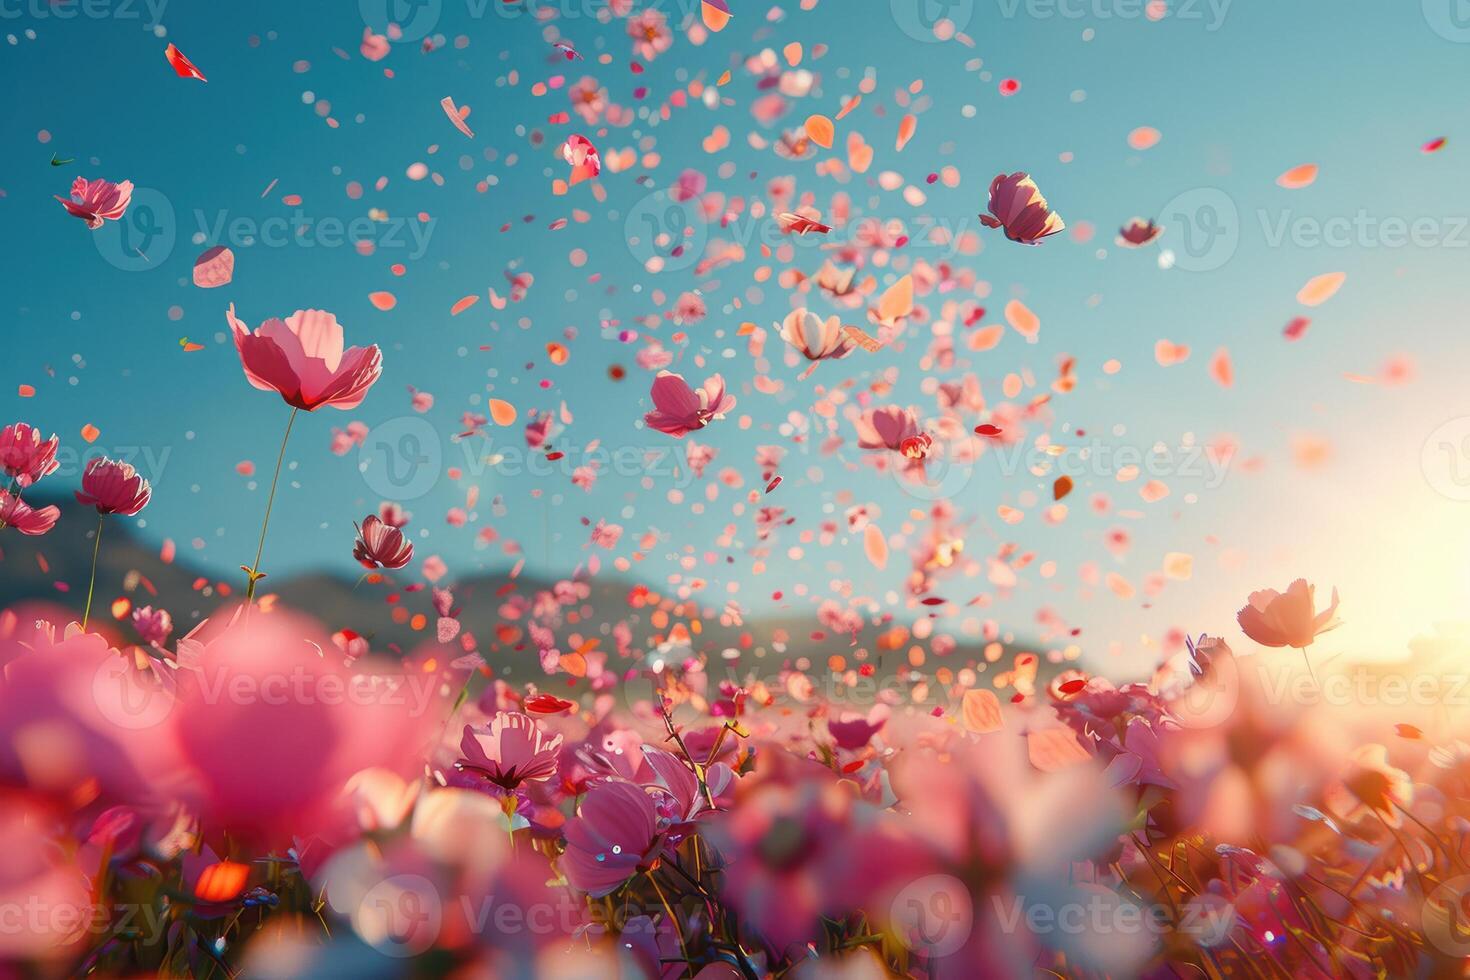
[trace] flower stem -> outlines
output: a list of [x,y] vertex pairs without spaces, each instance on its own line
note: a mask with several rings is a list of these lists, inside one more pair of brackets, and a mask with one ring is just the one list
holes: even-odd
[[253,602],[257,581],[263,577],[259,569],[269,521],[286,448],[294,421],[299,409],[294,406],[283,436],[278,455],[261,530],[255,561],[249,569],[245,569],[249,577],[246,597],[247,605]]
[[105,515],[99,512],[99,519],[94,541],[94,549],[91,566],[91,572],[87,597],[82,624],[83,631],[87,627],[93,598],[100,545],[100,541]]
[[[5,495],[8,497],[13,497],[17,506],[20,501],[19,495],[17,491],[17,478],[12,478]],[[2,515],[0,516],[0,530],[4,530],[7,525]]]

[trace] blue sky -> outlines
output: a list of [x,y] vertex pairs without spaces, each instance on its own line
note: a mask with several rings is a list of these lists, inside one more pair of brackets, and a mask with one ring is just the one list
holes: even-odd
[[[729,28],[696,46],[682,35],[638,76],[622,20],[599,22],[600,0],[563,0],[553,24],[588,60],[552,63],[545,25],[492,4],[445,0],[426,9],[447,46],[427,54],[407,40],[376,64],[357,53],[375,4],[167,2],[156,30],[142,1],[54,7],[41,0],[0,3],[4,155],[0,162],[5,358],[0,417],[31,420],[79,451],[84,424],[102,430],[93,448],[133,456],[157,487],[142,530],[223,577],[251,558],[286,406],[244,383],[223,319],[230,301],[249,323],[307,306],[335,311],[353,342],[383,347],[385,374],[359,410],[302,416],[292,437],[263,566],[274,575],[316,567],[351,575],[351,525],[386,496],[368,455],[329,453],[330,429],[360,419],[395,447],[434,446],[468,472],[457,482],[435,470],[412,490],[419,555],[441,554],[456,576],[509,562],[443,517],[478,482],[477,521],[523,543],[531,569],[564,574],[586,559],[584,518],[625,524],[624,556],[645,530],[660,535],[637,572],[658,586],[679,575],[706,578],[711,606],[733,597],[750,607],[834,597],[839,579],[899,610],[905,560],[872,569],[856,536],[790,556],[798,532],[842,515],[841,490],[878,504],[890,534],[921,501],[861,468],[851,445],[836,458],[790,451],[773,503],[797,518],[756,576],[750,513],[732,516],[730,490],[700,512],[667,499],[673,474],[604,474],[591,495],[554,475],[514,474],[451,442],[461,413],[494,398],[573,414],[566,449],[676,446],[639,426],[651,379],[599,324],[663,311],[651,294],[703,289],[711,315],[689,331],[679,369],[697,381],[696,355],[728,378],[750,430],[729,419],[697,435],[759,491],[755,446],[783,441],[775,427],[810,406],[809,385],[901,369],[891,401],[918,404],[927,327],[912,328],[907,349],[825,365],[806,383],[775,359],[783,394],[757,393],[739,322],[772,323],[790,304],[777,284],[751,281],[759,256],[700,281],[691,268],[649,274],[624,239],[628,213],[690,166],[708,172],[712,189],[752,197],[783,173],[824,206],[839,184],[745,141],[836,109],[871,69],[877,87],[841,126],[860,129],[877,151],[867,179],[891,169],[928,194],[917,209],[860,177],[844,187],[862,213],[972,228],[993,174],[1027,169],[1068,223],[1098,227],[1087,244],[1064,234],[1030,250],[985,232],[980,254],[960,258],[991,286],[986,323],[1016,296],[1042,317],[1039,344],[1012,336],[970,364],[995,401],[1003,375],[1025,368],[1050,379],[1063,352],[1078,357],[1079,388],[1055,404],[1053,437],[1080,427],[1101,445],[1179,448],[1229,432],[1259,469],[1171,476],[1171,497],[1151,505],[1104,475],[1083,475],[1062,526],[1000,524],[995,508],[1050,488],[1051,478],[982,468],[954,497],[978,554],[1007,539],[1061,565],[1052,580],[1032,575],[985,614],[1026,636],[1040,607],[1054,608],[1099,655],[1113,640],[1131,665],[1152,659],[1144,640],[1172,627],[1224,630],[1248,590],[1303,576],[1344,589],[1344,647],[1377,651],[1460,613],[1470,581],[1470,506],[1421,460],[1440,425],[1470,413],[1463,380],[1470,204],[1463,204],[1465,112],[1458,90],[1470,48],[1435,0],[1423,4],[1179,3],[1158,23],[1128,0],[940,4],[976,43],[928,43],[903,31],[918,17],[908,0],[740,5]],[[597,76],[617,104],[658,107],[673,88],[729,70],[728,106],[692,106],[595,137],[604,150],[648,143],[660,163],[601,175],[602,203],[586,183],[553,197],[560,140],[589,127],[547,123],[566,96],[533,97],[531,85],[554,74]],[[801,40],[818,85],[770,130],[750,116],[756,86],[742,59]],[[137,184],[132,227],[90,232],[52,200],[79,174]],[[1195,574],[1148,603],[1081,586],[1076,568],[1087,561],[1139,583],[1171,551],[1195,555]],[[1229,202],[1222,243],[1189,266],[1181,217],[1220,197]],[[219,241],[237,253],[234,283],[201,291],[188,279],[194,257]],[[371,257],[334,240],[328,228],[363,221],[372,207],[391,216]],[[913,142],[895,152],[896,92],[921,79],[926,101]],[[1155,217],[1169,229],[1154,249],[1115,248],[1113,229],[1131,216]],[[1303,282],[1329,271],[1348,275],[1341,292],[1314,311],[1294,301]],[[1400,354],[1413,358],[1414,381],[1394,388],[1350,383]],[[496,312],[484,298],[487,286],[505,295],[507,268],[536,276],[526,300]],[[208,85],[174,77],[161,53],[172,40],[209,76]],[[250,244],[230,229],[290,228],[293,220],[312,229],[296,241]],[[1306,434],[1332,447],[1325,464],[1305,471],[1290,448]],[[472,141],[452,129],[437,103],[447,95],[471,107]],[[1274,178],[1303,162],[1322,167],[1312,187],[1284,191]],[[1192,347],[1187,363],[1160,369],[1152,354],[1160,337]],[[1221,390],[1205,367],[1222,345],[1235,362],[1236,384]],[[1085,500],[1100,489],[1139,519],[1091,515]],[[1393,221],[1427,221],[1420,242],[1393,248]],[[548,365],[545,344],[576,329],[568,365]],[[717,124],[731,130],[731,147],[712,158],[699,144]],[[1353,222],[1340,248],[1311,237],[1330,220]],[[1162,132],[1158,146],[1135,152],[1125,138],[1140,125]],[[1314,320],[1301,342],[1285,343],[1280,330],[1299,313]],[[1117,525],[1134,537],[1124,560],[1102,546]],[[410,408],[408,385],[433,393],[436,407],[421,417]],[[962,172],[957,189],[923,181],[946,164]],[[399,304],[385,314],[367,301],[372,290],[392,290]],[[456,318],[450,304],[476,292],[482,301]],[[125,229],[150,257],[144,263],[122,246]],[[444,183],[404,176],[421,161]],[[805,248],[798,263],[812,274],[821,252]],[[550,230],[576,207],[591,219]],[[1176,268],[1160,269],[1158,247],[1174,249]],[[1023,89],[1006,99],[996,85],[1011,76]],[[1450,141],[1438,155],[1419,148],[1439,135]],[[663,3],[675,23],[694,8]],[[910,258],[943,257],[915,243]],[[520,445],[520,423],[498,438]]]

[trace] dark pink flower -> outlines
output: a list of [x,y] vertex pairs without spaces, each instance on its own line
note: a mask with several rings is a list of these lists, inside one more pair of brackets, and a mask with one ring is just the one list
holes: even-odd
[[988,228],[1003,228],[1008,239],[1022,244],[1037,245],[1041,239],[1060,232],[1066,227],[1061,217],[1051,210],[1033,179],[1023,171],[1007,175],[998,175],[992,182],[989,192],[989,214],[980,215],[981,222]]
[[1163,229],[1153,221],[1135,217],[1120,229],[1116,242],[1120,247],[1137,248],[1150,244],[1162,235]]
[[100,514],[120,514],[133,517],[149,503],[151,496],[151,486],[131,465],[105,457],[98,457],[89,462],[82,476],[82,490],[75,492],[76,500],[83,505],[95,506]]
[[656,377],[650,392],[656,410],[645,414],[645,422],[650,428],[681,438],[689,432],[705,427],[713,420],[722,417],[736,406],[735,398],[727,394],[723,378],[718,374],[713,375],[696,391],[680,375],[665,371]]
[[592,784],[579,806],[577,817],[567,823],[565,832],[566,848],[560,859],[561,869],[572,886],[596,899],[609,894],[635,875],[655,867],[664,841],[658,830],[658,816],[653,799],[639,786],[618,778]]
[[258,389],[278,392],[288,404],[310,412],[324,405],[343,410],[357,407],[381,374],[382,356],[378,346],[344,348],[344,331],[332,313],[316,310],[299,310],[284,320],[270,318],[253,332],[235,316],[233,303],[226,315],[248,382]]
[[158,646],[166,642],[173,629],[172,619],[167,610],[160,608],[155,610],[152,606],[143,606],[133,610],[132,619],[134,628],[145,643]]
[[43,535],[52,529],[60,515],[59,508],[53,505],[37,509],[22,501],[18,495],[14,496],[0,489],[0,528],[13,527],[22,534],[30,536]]
[[105,220],[118,220],[123,216],[130,202],[134,184],[126,180],[116,184],[102,179],[90,180],[78,176],[74,181],[70,193],[71,200],[56,196],[70,214],[85,221],[90,229],[100,228]]
[[43,477],[55,471],[59,465],[55,458],[59,445],[59,438],[53,433],[49,439],[43,440],[38,430],[24,422],[17,422],[0,429],[0,463],[6,475],[12,478],[20,488],[28,487]]
[[367,568],[380,568],[399,569],[407,565],[413,556],[413,545],[405,537],[402,530],[384,522],[377,515],[368,515],[358,529],[358,534],[352,556]]
[[557,753],[562,741],[561,735],[547,735],[535,719],[522,713],[501,711],[492,720],[487,732],[478,733],[469,725],[465,725],[460,746],[462,757],[455,765],[461,771],[478,774],[502,789],[513,790],[523,783],[549,780],[556,773]]

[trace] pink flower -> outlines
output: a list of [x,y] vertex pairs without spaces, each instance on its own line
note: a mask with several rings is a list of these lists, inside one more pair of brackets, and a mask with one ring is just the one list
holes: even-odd
[[43,535],[52,529],[60,515],[59,508],[53,505],[37,509],[22,501],[18,495],[13,496],[6,491],[0,490],[0,529],[14,527],[19,533],[30,536]]
[[665,13],[653,8],[648,8],[628,19],[627,33],[633,39],[635,52],[646,61],[651,61],[660,53],[668,50],[672,44],[672,34],[667,25]]
[[525,782],[543,782],[555,775],[557,767],[557,754],[562,742],[562,735],[547,736],[536,720],[522,713],[499,711],[491,722],[488,733],[476,733],[470,725],[465,725],[461,742],[462,757],[456,764],[457,769],[478,774],[501,789],[513,790]]
[[1319,615],[1314,612],[1314,587],[1301,578],[1291,583],[1284,595],[1269,589],[1252,592],[1248,605],[1240,610],[1237,617],[1239,625],[1248,637],[1265,646],[1303,649],[1312,643],[1315,636],[1336,626],[1335,612],[1338,604],[1337,590],[1333,591],[1331,605]]
[[702,172],[694,169],[685,169],[679,176],[672,192],[673,199],[680,202],[696,199],[703,195],[707,186],[707,178]]
[[134,628],[145,643],[155,646],[160,646],[167,640],[173,629],[172,616],[164,609],[155,609],[150,606],[143,606],[133,610],[132,619]]
[[684,292],[679,297],[676,303],[674,313],[676,321],[682,324],[691,324],[699,322],[706,316],[707,308],[705,301],[699,294],[692,292]]
[[854,424],[858,432],[858,446],[865,449],[885,449],[895,452],[905,452],[905,444],[924,436],[915,411],[890,405],[874,409],[869,409],[856,419]]
[[332,313],[315,310],[297,311],[285,320],[270,318],[253,332],[236,317],[231,303],[227,316],[248,382],[258,389],[278,392],[289,405],[309,411],[324,406],[345,410],[358,406],[381,373],[382,356],[378,346],[343,348],[343,330]]
[[148,504],[151,497],[151,485],[130,465],[105,457],[98,457],[88,463],[81,480],[82,490],[74,492],[77,501],[84,505],[95,506],[99,514],[120,514],[133,517]]
[[601,168],[600,156],[592,141],[579,134],[571,134],[561,147],[561,156],[572,167],[570,183],[574,185],[588,179],[599,176]]
[[396,502],[386,501],[380,503],[378,515],[382,522],[394,528],[401,528],[407,526],[412,515]]
[[49,439],[43,441],[38,430],[24,422],[17,422],[0,429],[0,464],[5,474],[13,479],[20,488],[29,487],[41,478],[54,472],[59,466],[55,458],[59,445],[59,438],[53,433]]
[[825,359],[839,359],[851,354],[854,345],[844,330],[837,315],[824,320],[804,308],[800,308],[787,315],[779,329],[781,337],[808,360],[815,362]]
[[598,546],[609,550],[615,548],[622,535],[624,530],[621,525],[607,523],[604,519],[600,519],[593,529],[590,541]]
[[989,215],[980,215],[981,223],[990,228],[1003,228],[1009,240],[1028,245],[1037,245],[1040,240],[1063,230],[1066,224],[1049,206],[1032,178],[1023,171],[1008,175],[998,175],[992,182],[989,193]]
[[118,220],[123,216],[130,202],[134,184],[126,180],[116,184],[102,179],[90,180],[78,176],[74,181],[70,192],[71,200],[55,196],[70,214],[84,220],[90,229],[100,228],[105,220]]
[[371,28],[365,28],[359,51],[365,59],[375,62],[384,59],[390,52],[390,42],[386,36],[374,34]]
[[525,428],[525,438],[527,446],[533,449],[540,448],[551,437],[556,418],[549,412],[538,416],[529,421]]
[[566,825],[566,849],[560,860],[561,869],[572,885],[595,899],[608,895],[633,876],[656,866],[664,842],[658,831],[658,816],[653,800],[643,789],[629,782],[611,779],[593,784],[581,802],[577,816]]
[[413,544],[405,539],[402,530],[384,522],[377,515],[368,515],[358,529],[358,534],[352,556],[367,568],[380,568],[399,569],[407,565],[413,556]]
[[568,90],[568,97],[574,109],[588,125],[596,124],[607,107],[607,90],[600,86],[596,79],[590,76],[585,76]]
[[718,451],[712,447],[697,443],[691,439],[686,446],[686,461],[697,478],[702,478],[705,468],[714,460]]
[[1137,248],[1150,244],[1162,235],[1163,231],[1154,221],[1135,217],[1120,229],[1116,242],[1120,247]]
[[714,419],[721,418],[735,407],[736,399],[727,394],[723,378],[718,374],[712,375],[699,390],[692,389],[681,375],[665,371],[656,377],[650,392],[656,410],[645,414],[645,423],[655,430],[681,438],[689,432],[705,427]]

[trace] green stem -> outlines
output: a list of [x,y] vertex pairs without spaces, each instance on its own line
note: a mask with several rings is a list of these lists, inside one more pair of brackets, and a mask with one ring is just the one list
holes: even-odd
[[258,573],[269,521],[286,448],[294,421],[299,409],[293,407],[281,444],[278,455],[261,530],[256,557],[253,565],[246,570],[249,576],[246,599],[247,605],[253,602],[257,581],[264,576]]
[[82,624],[83,631],[87,627],[93,598],[100,545],[100,539],[105,515],[99,512],[99,519],[94,542],[94,550],[92,558],[91,571],[89,586]]

